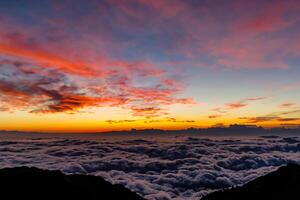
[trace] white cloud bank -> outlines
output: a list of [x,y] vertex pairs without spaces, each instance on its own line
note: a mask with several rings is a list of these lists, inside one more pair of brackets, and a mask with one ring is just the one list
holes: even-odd
[[189,199],[187,200],[198,199],[204,194],[212,190],[244,183],[289,162],[295,162],[300,163],[300,138],[294,137],[256,137],[248,138],[244,137],[220,138],[206,138],[199,136],[169,135],[171,136],[127,136],[111,137],[107,136],[79,137],[64,136],[56,137],[51,136],[11,138],[0,136],[0,167],[12,167],[24,165],[50,169],[58,169],[68,173],[80,173],[98,175],[113,183],[120,183],[150,200]]

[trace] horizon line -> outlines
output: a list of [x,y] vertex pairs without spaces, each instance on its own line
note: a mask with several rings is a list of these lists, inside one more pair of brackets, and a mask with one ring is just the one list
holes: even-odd
[[19,130],[0,130],[0,134],[4,132],[7,133],[16,133],[37,134],[101,134],[118,133],[122,132],[126,133],[141,132],[151,131],[168,132],[192,131],[199,131],[223,129],[228,130],[232,130],[232,131],[241,129],[256,130],[265,130],[263,131],[272,130],[281,130],[279,129],[288,130],[296,130],[300,129],[300,124],[295,124],[287,126],[279,126],[269,127],[253,125],[243,124],[231,124],[227,126],[222,126],[200,127],[191,127],[183,129],[169,129],[151,128],[141,129],[135,128],[119,130],[115,130],[95,131],[45,131],[41,131]]

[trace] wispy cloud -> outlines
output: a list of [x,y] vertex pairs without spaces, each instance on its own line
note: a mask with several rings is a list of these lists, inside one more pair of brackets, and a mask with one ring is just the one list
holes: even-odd
[[[268,122],[272,121],[273,122],[291,122],[300,123],[300,118],[298,117],[291,117],[288,115],[300,113],[300,109],[298,108],[295,109],[290,110],[286,111],[283,111],[270,113],[266,115],[257,117],[241,117],[238,119],[246,120],[246,123],[255,123]],[[288,108],[291,106],[287,106]]]
[[295,103],[283,103],[278,106],[281,108],[289,108],[295,106]]
[[242,108],[247,106],[252,102],[263,100],[267,98],[268,97],[252,97],[250,98],[246,98],[233,102],[226,103],[223,107],[218,107],[211,110],[217,112],[221,113],[225,113],[229,111],[229,110],[233,110]]

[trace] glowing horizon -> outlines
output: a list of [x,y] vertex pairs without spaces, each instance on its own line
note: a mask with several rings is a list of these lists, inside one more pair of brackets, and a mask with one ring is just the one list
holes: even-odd
[[59,1],[39,1],[0,1],[0,130],[34,131],[43,132],[101,132],[105,131],[155,128],[164,129],[182,129],[192,127],[210,127],[216,124],[246,124],[267,127],[296,126],[300,125],[300,46],[300,3],[294,0],[280,1],[241,1],[231,0],[221,3],[216,0],[209,1],[177,0],[161,0],[153,1],[143,0]]

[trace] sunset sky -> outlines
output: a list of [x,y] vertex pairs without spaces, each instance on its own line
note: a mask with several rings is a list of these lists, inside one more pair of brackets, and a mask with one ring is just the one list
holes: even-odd
[[0,3],[0,130],[67,132],[85,132],[150,128],[179,129],[191,127],[208,127],[218,124],[228,125],[233,123],[259,125],[266,127],[300,125],[300,1],[285,0],[123,0],[3,0]]

